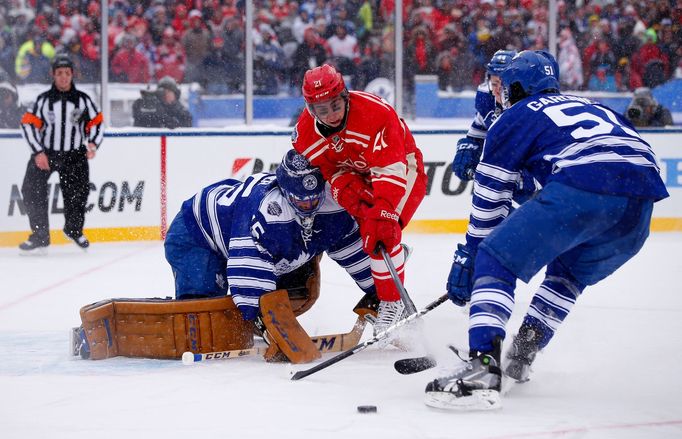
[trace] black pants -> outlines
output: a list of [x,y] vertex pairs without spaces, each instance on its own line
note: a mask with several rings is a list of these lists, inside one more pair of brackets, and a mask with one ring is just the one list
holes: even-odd
[[74,237],[81,237],[84,224],[86,204],[89,192],[89,168],[87,156],[84,150],[61,152],[46,151],[50,167],[49,171],[40,170],[36,165],[33,156],[29,160],[25,176],[22,186],[22,195],[26,208],[32,232],[31,240],[43,244],[49,244],[50,240],[49,235],[48,197],[47,184],[50,175],[55,171],[59,173],[60,188],[63,195],[65,219],[64,232]]

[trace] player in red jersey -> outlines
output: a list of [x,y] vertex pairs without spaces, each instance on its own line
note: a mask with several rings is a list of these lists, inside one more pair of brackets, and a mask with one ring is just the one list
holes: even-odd
[[295,149],[321,170],[324,177],[331,185],[333,198],[357,220],[363,240],[364,251],[371,257],[371,266],[378,296],[381,301],[374,329],[378,333],[397,321],[405,314],[403,302],[381,255],[376,253],[377,243],[384,244],[402,280],[404,276],[405,253],[401,245],[402,230],[409,222],[426,193],[427,178],[424,171],[422,154],[406,124],[389,104],[378,96],[364,92],[347,90],[342,75],[329,65],[323,65],[305,72],[302,89],[307,111],[302,111],[292,135],[292,142]]

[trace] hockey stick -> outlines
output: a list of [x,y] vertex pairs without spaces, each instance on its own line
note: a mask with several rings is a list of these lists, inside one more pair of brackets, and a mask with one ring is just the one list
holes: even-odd
[[[311,339],[321,353],[332,352],[340,352],[349,347],[358,343],[363,334],[366,322],[362,317],[359,317],[350,332],[346,333],[323,335],[311,337]],[[187,352],[183,353],[182,358],[183,364],[190,364],[203,361],[212,360],[222,360],[247,356],[260,355],[264,354],[268,346],[259,346],[251,348],[204,353],[197,353]]]
[[383,244],[380,242],[377,246],[379,251],[381,254],[392,278],[397,288],[406,310],[411,315],[417,312],[416,308],[413,302],[409,296],[405,288],[400,279],[396,269],[392,261]]
[[424,371],[432,368],[438,365],[436,361],[432,356],[425,356],[421,357],[407,358],[399,360],[394,363],[394,367],[397,372],[403,375],[407,375],[416,373]]
[[292,375],[291,380],[299,380],[328,367],[352,355],[385,338],[392,332],[406,325],[416,319],[431,311],[449,299],[447,294],[440,297],[426,306],[425,308],[401,320],[390,326],[385,330],[379,333],[372,338],[341,353],[308,369],[299,371]]

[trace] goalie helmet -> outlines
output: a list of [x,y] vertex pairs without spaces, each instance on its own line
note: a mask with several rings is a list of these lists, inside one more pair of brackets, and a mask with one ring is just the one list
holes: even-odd
[[280,189],[292,206],[300,216],[307,217],[313,215],[321,206],[324,200],[326,191],[325,186],[325,182],[319,169],[311,165],[306,158],[292,149],[287,152],[276,172],[276,176]]
[[508,67],[503,71],[501,75],[503,90],[503,100],[506,108],[511,105],[526,97],[545,92],[555,91],[558,92],[560,88],[558,77],[559,75],[557,62],[551,54],[545,51],[533,51],[527,50],[521,52],[513,58]]

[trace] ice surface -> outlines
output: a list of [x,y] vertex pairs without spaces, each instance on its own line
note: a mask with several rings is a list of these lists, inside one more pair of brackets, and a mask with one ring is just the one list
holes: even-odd
[[[440,367],[410,376],[400,376],[391,367],[396,359],[426,353],[425,346],[408,353],[371,347],[301,381],[289,381],[289,372],[307,367],[265,363],[261,358],[242,358],[184,366],[181,362],[119,358],[99,361],[72,360],[68,353],[68,329],[79,324],[78,309],[85,304],[111,297],[162,297],[173,294],[172,277],[159,242],[93,244],[87,254],[74,246],[53,246],[48,257],[20,257],[15,249],[0,249],[0,435],[3,439],[60,438],[179,438],[207,436],[225,438],[391,438],[682,438],[682,257],[682,233],[661,233],[652,235],[641,253],[616,274],[585,292],[546,352],[538,357],[530,383],[514,387],[504,399],[504,409],[494,413],[453,413],[428,408],[422,402],[425,383],[444,370]],[[406,235],[406,242],[415,248],[408,265],[406,287],[419,308],[442,294],[453,250],[461,235]],[[323,295],[313,309],[301,318],[306,329],[313,334],[349,331],[355,319],[351,309],[361,295],[348,276],[327,257],[323,261]],[[449,302],[424,317],[423,332],[430,351],[443,365],[455,360],[445,346],[449,342],[466,348],[467,316]],[[517,290],[517,308],[508,329],[514,333],[540,279],[536,277],[529,285],[520,284]],[[377,405],[377,414],[359,414],[357,405]]]

